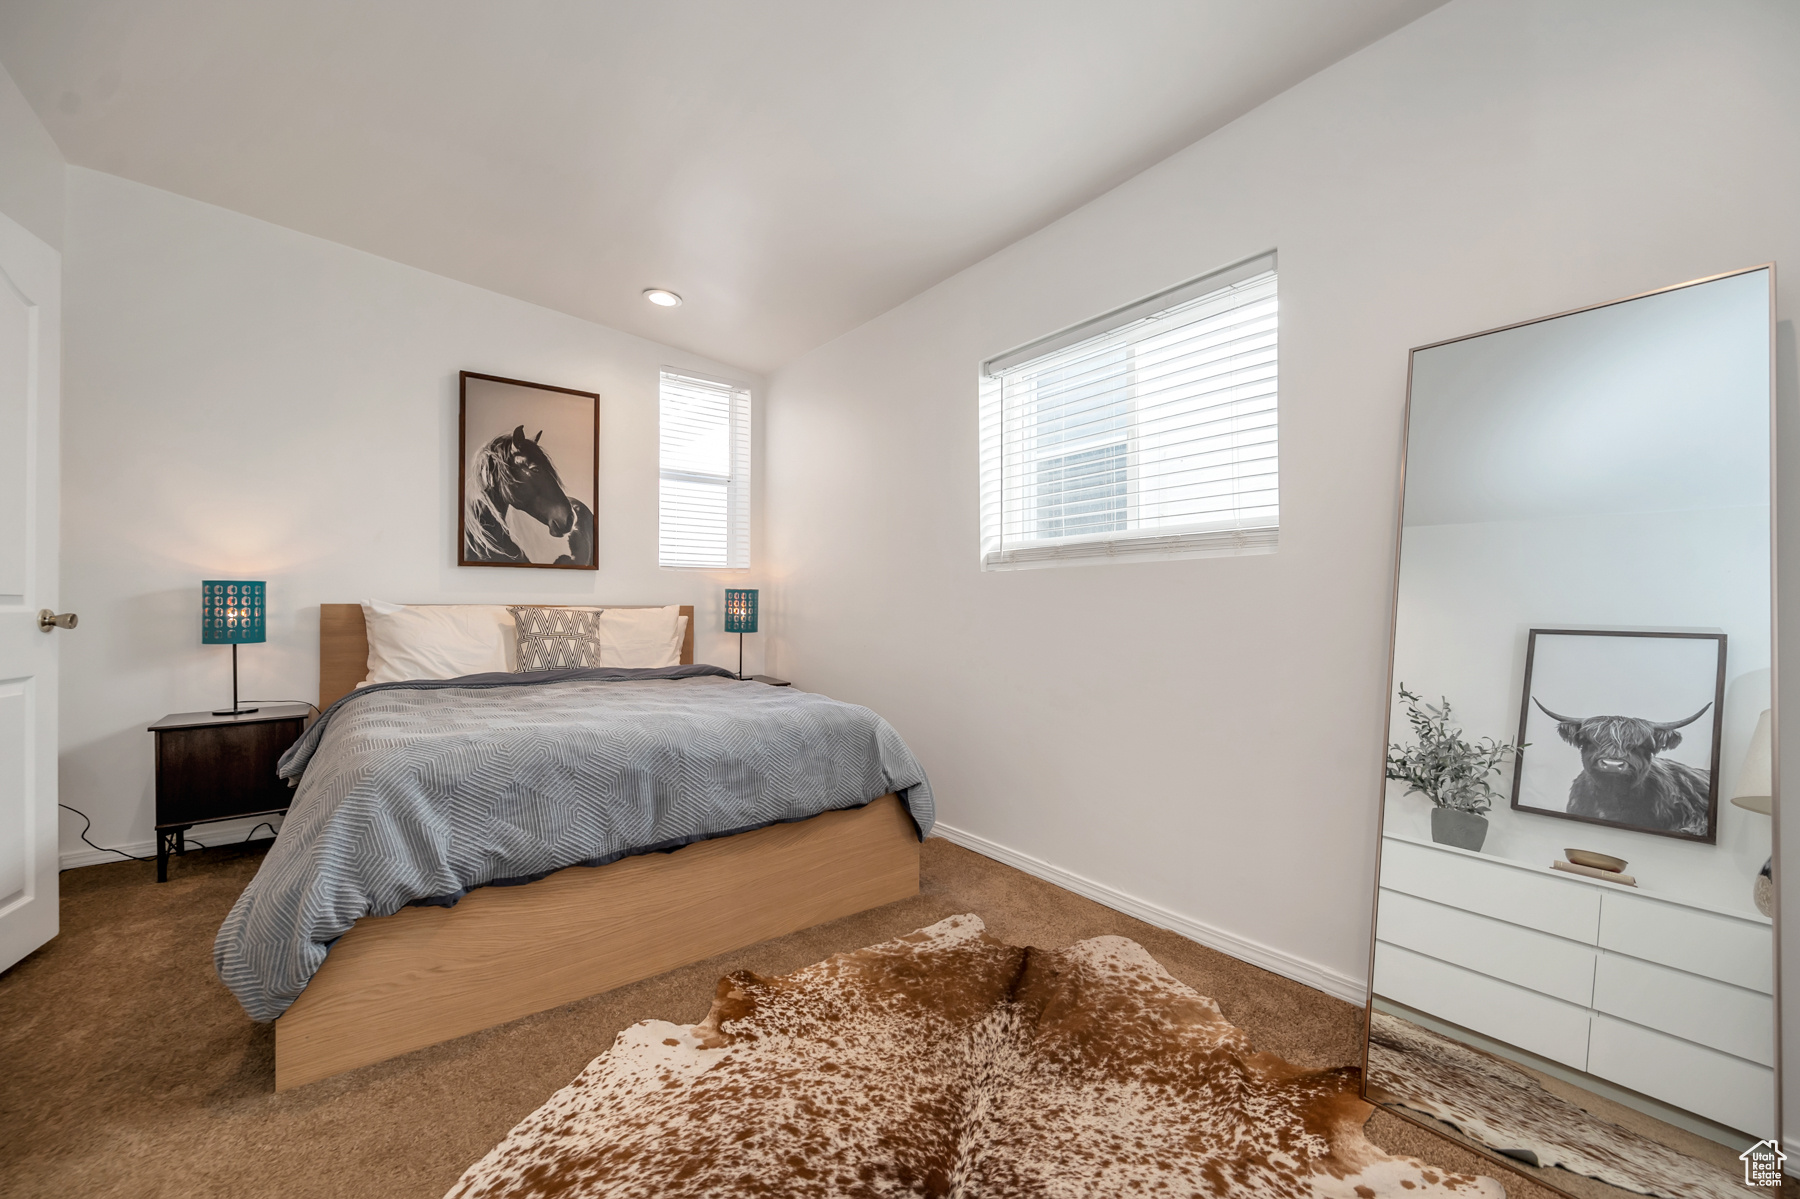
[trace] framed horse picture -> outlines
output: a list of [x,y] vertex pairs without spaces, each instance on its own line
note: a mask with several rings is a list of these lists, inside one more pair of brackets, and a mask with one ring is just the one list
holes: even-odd
[[463,371],[460,375],[458,565],[598,570],[594,508],[598,498],[598,394]]

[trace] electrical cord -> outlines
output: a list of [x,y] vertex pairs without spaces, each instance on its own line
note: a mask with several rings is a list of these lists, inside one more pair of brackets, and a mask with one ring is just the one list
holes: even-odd
[[240,701],[240,705],[251,704],[277,704],[281,703],[294,704],[303,704],[312,710],[315,714],[322,715],[322,711],[317,704],[301,699],[251,699],[247,698]]
[[[115,853],[126,859],[141,862],[156,861],[155,856],[139,857],[117,848],[101,846],[92,841],[87,835],[92,825],[91,818],[84,812],[69,805],[59,802],[57,806],[72,812],[83,819],[84,826],[79,835],[81,840],[97,851]],[[239,844],[246,844],[253,840],[257,831],[265,827],[270,829],[272,838],[279,835],[279,830],[272,822],[264,821],[253,826]],[[185,848],[204,849],[213,847],[200,842],[190,835],[184,835],[183,840]],[[299,701],[259,701],[264,702],[303,702]]]
[[[247,844],[255,838],[256,831],[264,826],[270,828],[272,838],[278,835],[279,831],[272,823],[264,821],[254,826],[238,844]],[[186,848],[192,848],[205,849],[214,847],[200,842],[189,833],[184,833],[183,841]]]
[[118,854],[127,859],[142,862],[154,861],[154,857],[140,857],[116,848],[100,846],[90,840],[87,834],[91,826],[91,818],[85,813],[68,805],[59,802],[58,806],[74,813],[84,819],[84,827],[80,834],[80,839],[94,849],[103,852],[109,852]]

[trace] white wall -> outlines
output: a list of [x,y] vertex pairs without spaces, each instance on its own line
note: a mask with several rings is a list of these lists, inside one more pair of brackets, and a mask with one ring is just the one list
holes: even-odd
[[[63,648],[62,801],[91,814],[100,845],[145,845],[153,826],[152,744],[145,726],[167,712],[207,709],[230,700],[229,650],[199,644],[199,582],[204,578],[255,578],[269,581],[269,641],[240,650],[245,696],[317,698],[317,604],[377,597],[403,601],[693,603],[697,609],[697,658],[735,665],[736,640],[719,632],[724,585],[756,585],[756,575],[665,571],[656,566],[657,369],[670,364],[761,383],[725,365],[113,176],[73,167],[67,173],[62,603],[82,620]],[[598,545],[598,573],[455,566],[457,371],[464,369],[590,390],[602,395]],[[80,821],[65,813],[63,850],[79,851]],[[757,637],[750,637],[750,667],[759,667]]]
[[[1771,259],[1793,265],[1781,279],[1781,311],[1799,308],[1800,6],[1749,1],[1700,5],[1662,0],[1454,0],[1067,217],[783,369],[770,381],[768,519],[783,620],[772,650],[776,672],[882,711],[930,769],[945,824],[1158,906],[1189,924],[1273,948],[1302,976],[1308,962],[1352,991],[1365,975],[1381,765],[1400,423],[1408,347]],[[1282,314],[1282,536],[1276,555],[980,573],[975,372],[982,358],[1270,247],[1280,250]],[[1792,330],[1786,325],[1785,408],[1793,415]],[[1800,544],[1787,557],[1800,584]]]
[[6,214],[51,247],[60,250],[63,245],[64,161],[57,146],[5,68],[0,66],[0,213]]

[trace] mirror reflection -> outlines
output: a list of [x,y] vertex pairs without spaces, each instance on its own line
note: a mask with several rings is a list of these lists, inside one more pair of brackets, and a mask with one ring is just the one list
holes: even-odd
[[1764,267],[1413,351],[1366,1081],[1370,1098],[1517,1164],[1540,1181],[1573,1194],[1732,1195],[1772,1151],[1756,1145],[1777,1129],[1771,807],[1770,274]]

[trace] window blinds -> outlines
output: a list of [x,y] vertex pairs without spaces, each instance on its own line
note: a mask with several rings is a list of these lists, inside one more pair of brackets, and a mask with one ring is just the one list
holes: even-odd
[[1278,522],[1277,429],[1277,288],[1274,255],[1181,286],[986,363],[981,386],[982,562],[988,568],[1097,556],[1229,553],[1274,548]]
[[751,437],[750,391],[738,385],[666,369],[661,373],[659,410],[660,430],[659,562],[664,567],[728,569],[748,568],[750,555],[749,516]]

